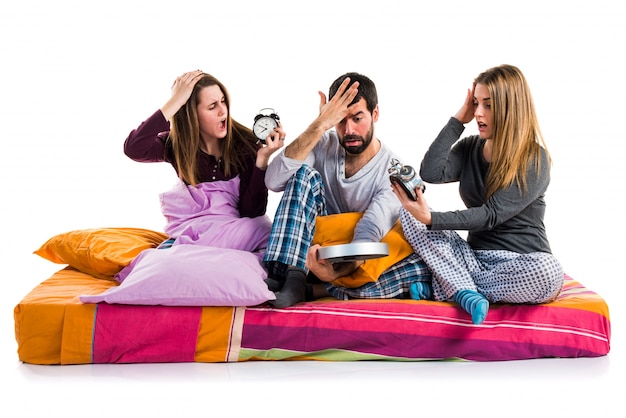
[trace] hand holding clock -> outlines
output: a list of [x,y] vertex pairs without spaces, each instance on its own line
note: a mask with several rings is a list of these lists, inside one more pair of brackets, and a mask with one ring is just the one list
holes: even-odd
[[278,117],[276,114],[272,113],[276,118],[269,117],[271,116],[258,115],[253,126],[254,135],[260,140],[257,142],[263,144],[257,152],[256,166],[261,169],[266,169],[272,154],[283,147],[286,134]]
[[253,126],[252,130],[256,137],[258,138],[259,142],[264,144],[267,137],[269,135],[277,128],[280,126],[280,119],[279,117],[272,108],[263,108],[259,112],[255,117]]

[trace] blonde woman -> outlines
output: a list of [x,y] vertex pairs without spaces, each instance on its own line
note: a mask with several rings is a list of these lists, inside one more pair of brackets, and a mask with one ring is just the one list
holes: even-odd
[[[416,188],[417,200],[411,200],[399,185],[391,185],[402,204],[401,221],[405,235],[416,253],[421,256],[433,274],[432,288],[429,283],[417,282],[410,288],[413,299],[453,300],[471,315],[473,324],[481,324],[487,316],[490,303],[541,303],[553,301],[560,292],[563,281],[563,268],[552,254],[543,221],[546,207],[544,196],[550,180],[551,159],[540,131],[531,94],[526,79],[519,69],[510,65],[501,65],[481,73],[475,80],[460,110],[448,122],[428,149],[421,164],[420,176],[425,182],[437,184],[459,182],[459,193],[467,209],[444,212],[431,211],[420,188]],[[459,139],[466,125],[475,118],[479,134]],[[468,231],[467,242],[454,231]]]

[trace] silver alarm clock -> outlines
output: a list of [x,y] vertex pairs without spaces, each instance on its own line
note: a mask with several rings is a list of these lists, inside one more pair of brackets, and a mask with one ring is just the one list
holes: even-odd
[[391,166],[388,170],[390,177],[390,181],[400,185],[410,198],[415,201],[417,200],[415,189],[420,186],[423,193],[425,190],[425,185],[421,179],[416,173],[413,167],[409,165],[404,165],[395,158],[391,160]]

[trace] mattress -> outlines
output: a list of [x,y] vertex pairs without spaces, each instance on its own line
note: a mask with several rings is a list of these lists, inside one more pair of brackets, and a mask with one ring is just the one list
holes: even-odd
[[353,361],[368,360],[407,361],[437,360],[494,361],[547,358],[599,357],[609,353],[611,332],[608,306],[602,297],[567,275],[562,292],[557,300],[549,304],[531,305],[492,304],[486,321],[479,325],[473,325],[469,316],[454,303],[392,299],[341,301],[329,298],[301,303],[287,309],[277,309],[270,306],[179,306],[82,303],[79,295],[97,295],[117,285],[115,281],[98,278],[69,266],[60,270],[34,288],[14,308],[15,332],[19,360],[29,364],[59,365],[101,363],[230,362],[281,360]]

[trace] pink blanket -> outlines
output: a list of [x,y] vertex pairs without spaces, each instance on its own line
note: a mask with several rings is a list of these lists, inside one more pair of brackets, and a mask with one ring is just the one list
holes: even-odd
[[176,238],[174,245],[183,244],[192,244],[235,249],[254,252],[264,251],[267,245],[271,228],[271,220],[266,216],[251,218],[240,218],[237,206],[238,202],[240,180],[238,176],[231,180],[201,183],[195,187],[186,185],[182,182],[170,190],[160,195],[162,210],[167,222],[165,232],[171,237]]

